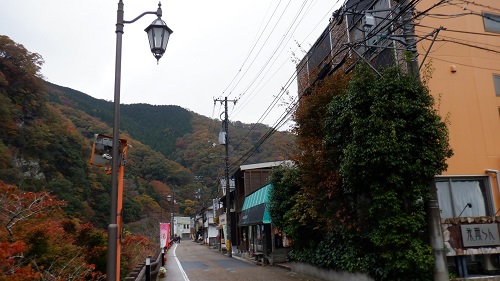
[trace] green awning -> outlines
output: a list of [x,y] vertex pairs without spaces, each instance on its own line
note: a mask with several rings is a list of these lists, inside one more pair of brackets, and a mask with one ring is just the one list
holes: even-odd
[[251,194],[246,197],[242,208],[242,212],[240,217],[239,226],[253,225],[260,224],[267,224],[271,223],[271,218],[267,208],[269,201],[269,194],[273,185],[269,184]]

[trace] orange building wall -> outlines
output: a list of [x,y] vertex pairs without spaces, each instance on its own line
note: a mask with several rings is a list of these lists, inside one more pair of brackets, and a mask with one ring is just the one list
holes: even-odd
[[[469,15],[452,18],[435,18],[427,16],[422,19],[416,27],[415,34],[421,36],[431,33],[433,29],[442,26],[448,29],[439,32],[438,40],[444,39],[458,41],[495,51],[489,51],[449,42],[436,41],[430,50],[426,63],[431,61],[433,70],[429,86],[430,90],[436,101],[436,108],[442,117],[448,117],[450,134],[450,144],[454,152],[454,156],[448,160],[449,168],[443,175],[490,175],[491,183],[496,209],[500,208],[500,200],[498,192],[497,180],[493,174],[486,174],[485,169],[500,170],[500,119],[499,115],[500,97],[496,97],[493,81],[493,74],[500,74],[500,33],[491,33],[485,31],[482,17],[469,12],[480,13],[487,11],[496,14],[500,14],[500,1],[480,0],[474,2],[483,6],[464,4],[460,6],[447,5],[437,9],[432,10],[432,14],[440,14],[453,15],[465,13]],[[430,47],[432,36],[418,43],[419,65]],[[423,0],[416,10],[424,10],[437,1]],[[481,33],[495,36],[478,35],[470,33]],[[471,32],[467,33],[452,32],[453,30]]]

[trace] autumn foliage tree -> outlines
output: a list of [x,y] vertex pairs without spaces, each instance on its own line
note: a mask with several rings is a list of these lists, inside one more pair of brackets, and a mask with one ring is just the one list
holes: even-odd
[[[95,228],[89,223],[83,223],[78,219],[68,219],[61,208],[66,204],[45,192],[40,193],[26,192],[19,190],[16,186],[0,183],[0,222],[2,226],[0,230],[0,280],[104,280],[104,272],[106,271],[107,235],[105,231]],[[121,269],[121,275],[125,276],[148,255],[154,255],[157,247],[146,237],[124,233]]]
[[0,231],[0,280],[102,280],[104,275],[97,270],[95,264],[88,263],[87,258],[91,252],[103,247],[102,242],[86,247],[77,243],[77,238],[85,227],[81,227],[76,224],[68,224],[61,207],[64,206],[64,202],[58,200],[53,196],[45,192],[38,193],[21,191],[16,186],[0,183],[0,223],[2,227]]
[[335,151],[326,148],[323,141],[327,133],[324,124],[326,117],[327,109],[326,105],[330,103],[334,97],[341,94],[349,81],[349,75],[334,74],[327,77],[319,83],[314,84],[309,91],[301,94],[298,106],[294,114],[296,125],[293,130],[297,136],[296,145],[296,153],[291,157],[297,167],[288,167],[276,172],[271,178],[274,184],[283,188],[274,188],[271,194],[272,202],[279,202],[283,200],[288,201],[271,205],[271,213],[275,213],[275,218],[281,218],[284,214],[288,223],[283,226],[287,233],[296,243],[295,247],[302,247],[306,248],[313,247],[314,241],[322,240],[344,217],[339,214],[340,207],[343,203],[343,198],[339,196],[338,183],[338,171],[331,164],[331,158],[335,157]]
[[308,218],[302,218],[303,224],[313,224],[320,231],[316,231],[322,238],[327,233],[332,230],[334,226],[339,224],[342,218],[338,215],[339,206],[343,205],[343,198],[339,196],[338,180],[339,182],[338,172],[332,164],[331,159],[337,156],[337,152],[324,146],[324,139],[328,132],[325,123],[327,115],[327,109],[326,105],[330,103],[334,97],[339,95],[344,91],[351,75],[345,75],[340,71],[327,77],[313,86],[310,92],[301,96],[298,108],[294,114],[294,119],[298,125],[293,129],[298,136],[297,141],[298,152],[294,155],[293,159],[302,173],[302,185],[299,202],[301,207],[298,213],[302,213]]
[[125,276],[132,271],[133,268],[144,261],[145,257],[152,256],[157,253],[158,247],[147,238],[143,236],[131,235],[126,235],[122,243],[123,249],[121,260],[121,271],[120,275]]

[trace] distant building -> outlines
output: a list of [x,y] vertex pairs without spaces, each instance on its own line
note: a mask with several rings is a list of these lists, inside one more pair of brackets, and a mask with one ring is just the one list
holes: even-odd
[[176,217],[178,216],[174,217],[174,234],[183,239],[189,239],[191,238],[191,234],[194,228],[194,219],[193,219],[189,217]]
[[[215,212],[213,205],[202,209],[200,213],[196,216],[195,227],[196,240],[210,246],[217,246],[217,239],[218,231],[216,227],[218,224],[215,218]],[[214,205],[216,200],[217,202],[218,199],[214,199]]]

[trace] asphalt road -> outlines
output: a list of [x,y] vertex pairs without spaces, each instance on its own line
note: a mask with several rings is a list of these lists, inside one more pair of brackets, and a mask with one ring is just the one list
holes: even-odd
[[165,278],[159,278],[158,281],[259,281],[261,280],[270,281],[274,280],[279,281],[318,281],[318,279],[311,278],[279,267],[267,265],[257,265],[250,260],[246,260],[234,257],[230,258],[214,249],[210,249],[208,246],[199,244],[191,241],[183,241],[179,244],[175,244],[167,253],[167,261],[166,265],[167,273]]

